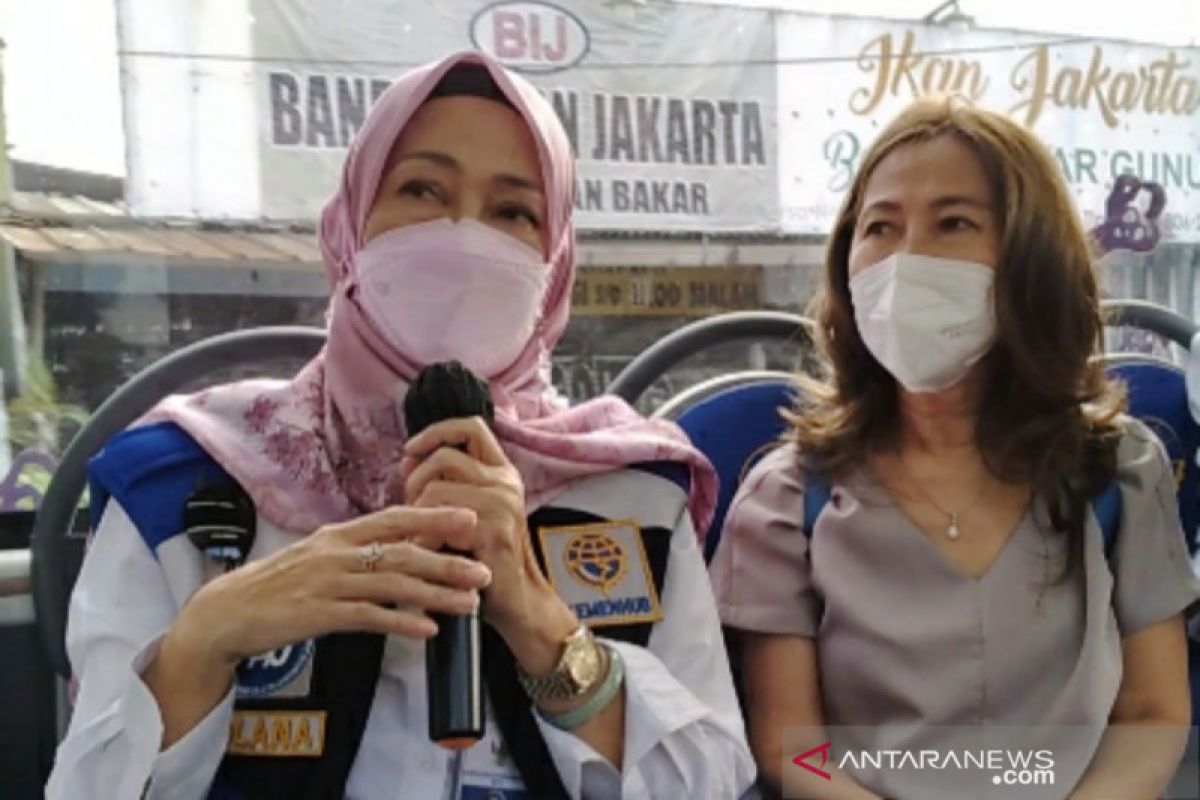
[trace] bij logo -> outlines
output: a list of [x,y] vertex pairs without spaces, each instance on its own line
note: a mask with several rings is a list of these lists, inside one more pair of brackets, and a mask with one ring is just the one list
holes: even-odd
[[476,14],[471,23],[470,36],[476,48],[493,56],[512,70],[529,73],[551,73],[567,69],[580,62],[590,50],[590,36],[583,22],[571,12],[549,3],[537,2],[500,2],[486,7]]

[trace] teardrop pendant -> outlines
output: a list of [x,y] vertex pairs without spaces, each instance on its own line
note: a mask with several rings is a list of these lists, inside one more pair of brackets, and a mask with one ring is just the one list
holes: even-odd
[[946,532],[947,537],[951,540],[958,540],[960,533],[958,525],[958,515],[954,513],[951,517],[949,526]]

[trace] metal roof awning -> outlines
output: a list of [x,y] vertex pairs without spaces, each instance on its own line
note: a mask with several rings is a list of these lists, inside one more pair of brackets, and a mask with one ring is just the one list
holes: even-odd
[[43,269],[47,291],[171,294],[219,294],[323,297],[329,292],[320,255],[312,229],[237,223],[139,219],[129,216],[123,204],[72,196],[17,191],[0,210],[0,240],[12,247],[30,267]]
[[245,268],[277,268],[321,271],[320,255],[312,231],[282,228],[257,230],[248,226],[224,227],[218,225],[144,220],[129,217],[123,204],[101,202],[80,197],[16,192],[0,220],[0,237],[32,262],[124,261],[193,266],[235,266]]
[[48,262],[102,260],[104,256],[192,265],[221,265],[256,268],[263,267],[321,270],[321,259],[311,235],[286,232],[247,232],[141,227],[120,228],[27,226],[0,223],[0,236],[30,260]]

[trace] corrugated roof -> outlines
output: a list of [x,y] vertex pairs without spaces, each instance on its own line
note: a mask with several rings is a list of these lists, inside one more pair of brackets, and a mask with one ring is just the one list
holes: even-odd
[[123,202],[108,202],[91,199],[76,195],[66,195],[37,192],[15,191],[12,195],[7,206],[5,216],[26,217],[40,221],[48,221],[74,219],[81,216],[97,218],[103,220],[114,220],[129,219],[127,210]]
[[57,261],[81,257],[92,259],[107,255],[184,263],[229,264],[287,268],[320,269],[321,258],[311,230],[248,225],[137,219],[129,216],[123,203],[102,202],[81,197],[30,192],[14,192],[9,204],[0,211],[0,237],[32,261]]
[[178,230],[147,228],[105,229],[93,226],[78,228],[0,224],[0,236],[32,261],[59,261],[80,256],[93,258],[107,254],[124,257],[130,256],[184,262],[247,264],[286,267],[320,268],[320,255],[309,234],[277,233],[262,234],[253,232],[235,233],[199,230]]

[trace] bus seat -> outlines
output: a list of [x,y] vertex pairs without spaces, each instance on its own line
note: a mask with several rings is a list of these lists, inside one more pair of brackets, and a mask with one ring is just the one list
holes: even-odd
[[675,420],[713,464],[719,475],[719,493],[713,520],[705,539],[704,554],[706,561],[711,561],[721,536],[728,507],[744,477],[763,455],[776,445],[784,431],[784,422],[779,409],[790,406],[795,386],[784,379],[752,379],[740,384],[718,390],[698,399],[675,415]]

